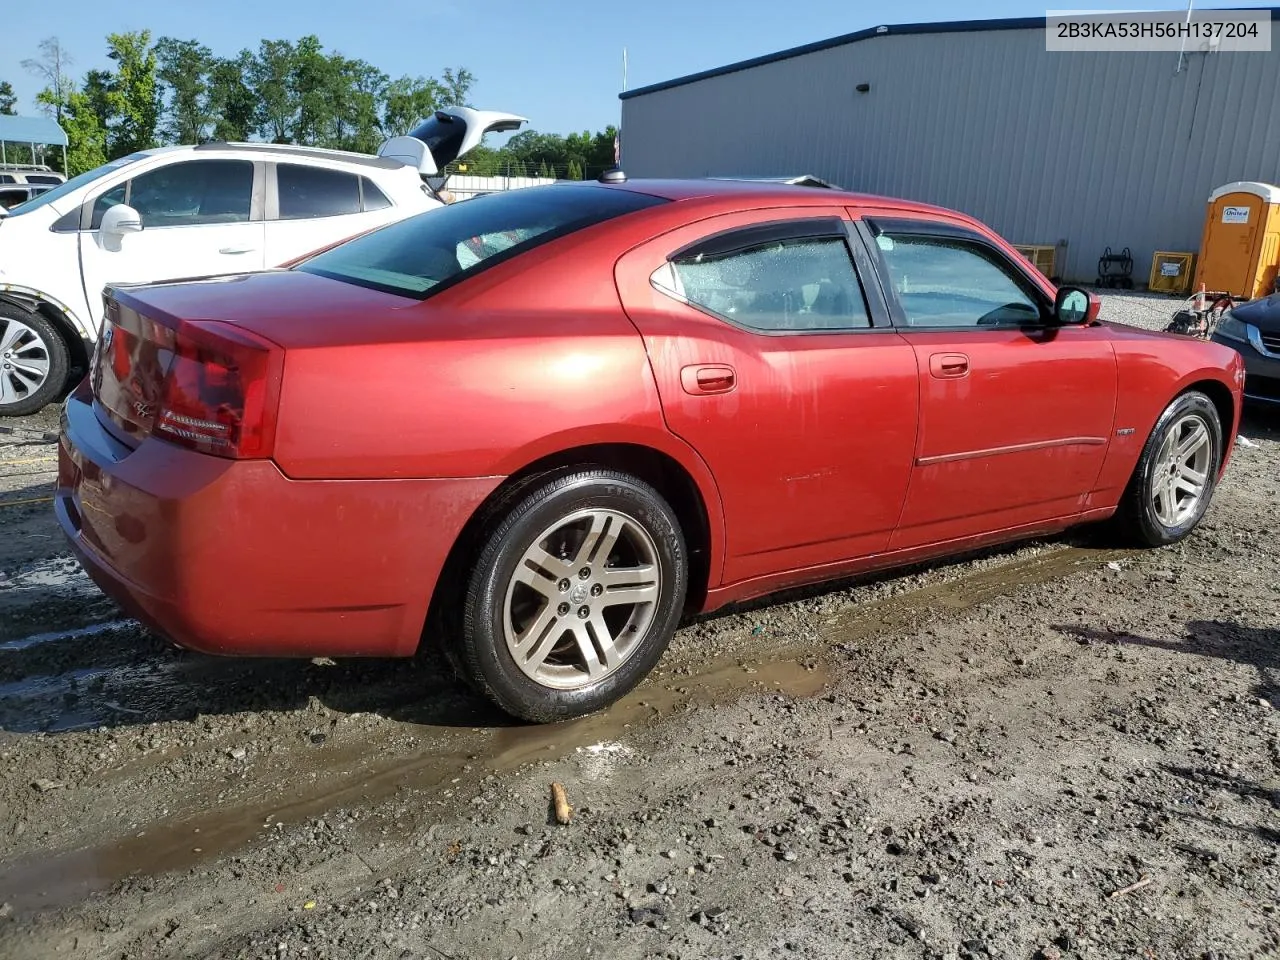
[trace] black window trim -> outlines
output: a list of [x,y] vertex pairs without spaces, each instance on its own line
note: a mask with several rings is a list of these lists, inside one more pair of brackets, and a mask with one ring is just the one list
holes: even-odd
[[[856,220],[854,226],[871,261],[878,290],[887,303],[892,323],[900,334],[921,333],[980,333],[1015,330],[1034,332],[1059,329],[1053,322],[1053,305],[1030,273],[1030,267],[1011,259],[985,236],[967,227],[927,218],[901,217],[873,217]],[[1006,266],[1019,284],[1040,309],[1040,320],[1036,322],[1011,322],[978,326],[967,324],[943,326],[913,326],[908,321],[889,278],[889,272],[876,238],[886,233],[963,241],[982,248],[997,264]]]
[[774,338],[883,333],[893,329],[889,313],[871,264],[850,233],[851,223],[844,217],[824,212],[810,217],[797,217],[726,228],[685,244],[667,254],[663,262],[668,263],[702,253],[729,254],[747,250],[765,243],[781,240],[834,239],[843,241],[855,279],[861,288],[868,315],[868,326],[820,329],[768,330],[748,326],[656,284],[650,275],[650,283],[662,294],[734,329],[751,335]]

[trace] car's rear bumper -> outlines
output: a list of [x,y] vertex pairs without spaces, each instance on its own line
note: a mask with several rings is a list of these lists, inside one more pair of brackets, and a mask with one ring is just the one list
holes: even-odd
[[446,557],[465,523],[501,478],[301,481],[288,478],[270,461],[232,461],[188,451],[160,440],[146,440],[134,450],[120,445],[102,426],[90,404],[74,395],[64,403],[55,512],[66,536],[92,579],[131,614],[180,646],[209,653],[260,656],[397,656],[413,654],[418,645],[432,593]]

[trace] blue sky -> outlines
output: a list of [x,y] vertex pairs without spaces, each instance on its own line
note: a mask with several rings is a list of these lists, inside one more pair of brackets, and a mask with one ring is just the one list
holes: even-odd
[[[391,75],[435,75],[448,66],[465,66],[476,75],[475,105],[525,115],[536,129],[561,133],[602,127],[618,119],[624,45],[628,51],[628,83],[631,88],[879,24],[1045,15],[1046,5],[1025,0],[899,0],[893,3],[868,3],[857,0],[808,0],[798,5],[769,0],[647,0],[643,3],[575,3],[568,6],[512,0],[384,0],[366,5],[306,0],[221,0],[214,5],[185,0],[129,0],[128,4],[86,0],[58,0],[38,16],[7,18],[0,63],[0,79],[10,80],[19,96],[19,113],[33,112],[37,80],[19,66],[22,59],[36,55],[39,40],[55,34],[74,59],[72,72],[78,78],[89,69],[107,66],[104,36],[110,32],[150,28],[154,34],[199,39],[223,56],[267,38],[294,38],[314,32],[328,48],[370,61]],[[1185,1],[1054,4],[1049,9],[1185,9]],[[1253,0],[1195,3],[1196,8],[1266,6]]]

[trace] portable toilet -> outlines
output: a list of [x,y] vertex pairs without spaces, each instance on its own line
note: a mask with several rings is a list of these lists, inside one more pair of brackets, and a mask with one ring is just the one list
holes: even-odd
[[1202,283],[1208,292],[1226,292],[1238,297],[1252,299],[1272,293],[1280,257],[1280,186],[1258,182],[1238,181],[1217,188],[1210,194],[1194,287],[1197,291]]

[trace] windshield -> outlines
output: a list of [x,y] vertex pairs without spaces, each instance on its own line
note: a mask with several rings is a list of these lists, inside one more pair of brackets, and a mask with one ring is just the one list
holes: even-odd
[[145,154],[135,153],[120,158],[76,176],[53,188],[11,208],[7,212],[9,217],[22,215],[52,203],[118,169],[142,158]]
[[361,236],[303,262],[299,270],[400,295],[423,299],[439,286],[448,285],[545,242],[601,222],[666,201],[656,197],[607,187],[546,185],[496,193],[437,208]]

